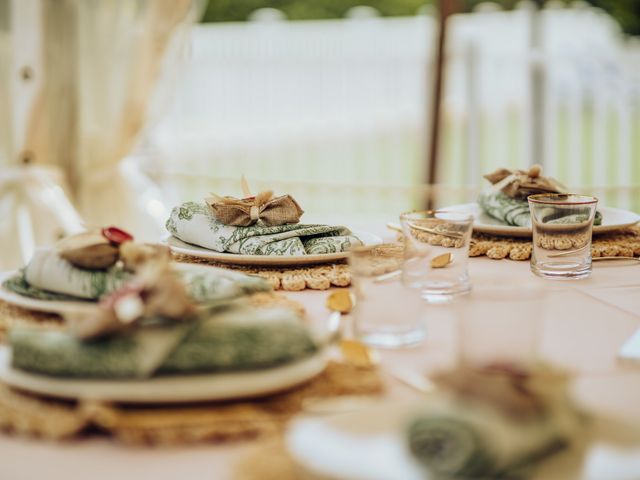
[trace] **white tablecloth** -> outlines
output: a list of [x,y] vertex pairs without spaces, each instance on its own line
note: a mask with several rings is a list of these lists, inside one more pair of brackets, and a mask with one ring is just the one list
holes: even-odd
[[[542,356],[574,371],[577,375],[575,385],[576,394],[583,404],[600,412],[612,414],[640,422],[640,363],[637,368],[620,365],[616,359],[617,350],[640,326],[640,266],[594,265],[594,273],[589,279],[577,281],[545,281],[531,275],[528,262],[496,261],[485,258],[470,259],[470,271],[473,283],[478,287],[497,283],[505,285],[542,284],[548,292],[540,350]],[[148,449],[123,446],[105,439],[84,440],[65,443],[51,443],[0,435],[0,478],[9,480],[56,479],[66,480],[81,479],[102,480],[151,478],[158,480],[181,478],[188,479],[231,479],[234,464],[250,447],[252,443],[174,448]],[[382,353],[383,362],[389,365],[428,372],[446,365],[453,360],[455,353],[455,336],[445,310],[427,311],[428,339],[418,348]],[[303,291],[288,295],[303,303],[314,321],[324,321],[329,313],[323,305],[328,292]],[[407,396],[416,394],[396,381],[387,377],[390,396]],[[519,319],[514,305],[505,297],[502,309],[513,309],[514,329]],[[506,330],[500,339],[479,338],[478,341],[509,341],[510,332]],[[640,479],[640,460],[637,472]]]

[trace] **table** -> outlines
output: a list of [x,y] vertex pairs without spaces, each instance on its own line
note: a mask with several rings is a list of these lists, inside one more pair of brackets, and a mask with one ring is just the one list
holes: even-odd
[[[640,326],[640,266],[622,266],[614,264],[594,264],[594,274],[588,279],[577,281],[546,281],[533,276],[529,270],[529,263],[473,257],[470,261],[470,275],[475,286],[497,283],[513,285],[539,283],[548,291],[548,304],[541,350],[544,357],[576,372],[575,392],[582,403],[601,412],[623,416],[632,421],[640,421],[640,364],[637,368],[617,364],[616,355],[619,348]],[[60,443],[52,443],[0,435],[0,479],[15,480],[31,480],[39,478],[69,480],[89,478],[99,480],[152,478],[158,480],[181,478],[222,480],[231,478],[235,462],[248,452],[251,442],[244,443],[152,449],[122,446],[105,439]],[[418,348],[382,353],[382,360],[386,365],[431,371],[450,362],[454,351],[451,323],[436,309],[432,314],[428,311],[428,339]],[[328,313],[324,305],[327,292],[304,291],[287,294],[292,298],[303,303],[314,322],[325,321]],[[385,377],[390,397],[405,397],[417,394],[395,380]],[[505,299],[504,308],[509,308],[509,300]],[[502,341],[509,340],[507,331]]]

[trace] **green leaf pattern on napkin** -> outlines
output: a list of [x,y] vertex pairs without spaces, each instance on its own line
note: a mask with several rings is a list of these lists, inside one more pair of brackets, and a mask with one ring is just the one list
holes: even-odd
[[[267,281],[259,277],[249,276],[241,273],[229,271],[222,271],[214,269],[204,272],[201,267],[194,271],[186,268],[175,271],[187,285],[190,296],[195,302],[209,305],[221,303],[254,293],[272,290]],[[70,295],[43,290],[28,283],[22,271],[2,282],[3,287],[16,294],[30,298],[49,301],[83,301],[90,302],[95,301],[101,297],[97,295],[93,300],[76,297]],[[126,272],[113,270],[111,274],[119,278]],[[81,274],[87,274],[83,270]]]
[[481,193],[477,201],[481,207],[488,215],[509,225],[523,227],[531,227],[531,217],[527,200],[514,199],[501,192]]
[[24,271],[20,271],[19,273],[9,278],[2,283],[2,286],[8,290],[19,295],[33,299],[51,301],[82,301],[91,302],[94,300],[80,298],[65,294],[47,291],[34,286],[28,283],[24,275]]
[[[16,368],[51,376],[85,378],[138,378],[152,375],[188,374],[248,370],[268,368],[305,358],[318,351],[318,346],[298,316],[288,309],[263,309],[237,307],[206,313],[192,324],[159,325],[143,327],[136,330],[89,341],[81,341],[65,332],[19,327],[12,330],[9,341],[12,347],[12,365]],[[165,336],[164,347],[158,349],[158,333]],[[149,357],[155,358],[149,365]]]
[[26,279],[24,269],[17,274],[4,281],[3,286],[9,290],[20,295],[40,300],[61,301],[66,301],[70,300],[79,301],[91,301],[99,298],[116,290],[122,286],[131,278],[131,274],[119,267],[115,267],[105,271],[96,271],[81,269],[71,266],[65,271],[66,279],[61,277],[60,282],[68,281],[69,278],[75,278],[81,280],[87,293],[92,299],[72,296],[67,294],[44,290],[29,283]]
[[[479,195],[478,199],[478,203],[483,210],[490,216],[508,225],[531,228],[531,216],[527,199],[516,199],[509,197],[501,192],[484,192]],[[578,223],[586,221],[587,217],[578,215],[568,215],[548,222],[557,224],[566,223]],[[602,214],[597,210],[594,220],[594,225],[600,225],[602,222]]]
[[258,224],[247,227],[238,227],[221,224],[213,215],[209,208],[201,203],[187,202],[174,208],[166,224],[166,228],[172,235],[185,242],[223,253],[232,253],[248,255],[257,255],[296,256],[308,254],[331,253],[346,251],[349,247],[363,243],[346,228],[339,226],[295,224],[272,226]]

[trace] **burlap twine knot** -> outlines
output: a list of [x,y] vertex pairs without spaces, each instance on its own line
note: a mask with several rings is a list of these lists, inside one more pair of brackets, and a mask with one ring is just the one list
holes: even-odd
[[534,165],[529,170],[510,170],[505,168],[501,168],[491,173],[483,176],[492,184],[493,191],[500,191],[509,197],[514,198],[522,198],[526,199],[529,195],[541,193],[567,193],[567,188],[556,180],[550,177],[542,176],[542,167],[538,165]]
[[289,194],[273,198],[273,191],[264,191],[255,196],[242,199],[228,196],[223,197],[213,194],[205,200],[211,209],[215,218],[225,225],[238,226],[249,226],[261,221],[264,225],[273,226],[298,223],[304,212],[296,201]]

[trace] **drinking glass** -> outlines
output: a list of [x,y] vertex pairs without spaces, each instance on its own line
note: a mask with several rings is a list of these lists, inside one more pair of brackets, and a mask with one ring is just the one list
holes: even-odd
[[425,335],[424,303],[421,298],[420,291],[406,287],[400,282],[398,273],[402,263],[402,256],[396,252],[387,250],[383,247],[355,247],[350,250],[349,259],[353,288],[356,300],[353,311],[354,319],[354,334],[363,342],[376,347],[390,348],[416,345],[424,339]]
[[473,217],[467,213],[443,211],[415,211],[404,213],[400,216],[404,238],[404,261],[402,267],[402,281],[408,287],[420,289],[424,299],[432,303],[444,303],[452,300],[455,296],[468,293],[471,288],[467,267],[469,246],[472,227]]
[[531,269],[536,275],[546,278],[570,278],[577,279],[589,276],[592,270],[591,246],[592,230],[598,199],[594,197],[574,194],[536,194],[528,197],[532,221],[533,239],[533,248],[531,260]]

